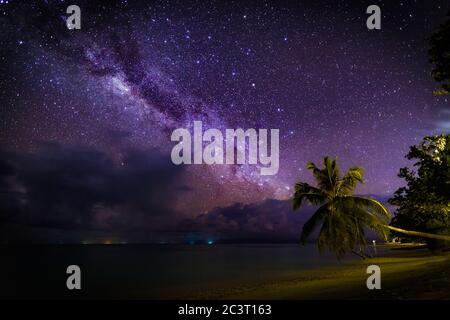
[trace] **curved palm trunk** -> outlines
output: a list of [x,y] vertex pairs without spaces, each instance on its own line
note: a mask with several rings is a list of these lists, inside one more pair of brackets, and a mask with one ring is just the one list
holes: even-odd
[[418,236],[420,237],[429,238],[441,240],[445,240],[450,241],[450,236],[445,235],[433,234],[423,232],[413,231],[406,230],[390,226],[386,225],[386,228],[401,233],[413,236]]

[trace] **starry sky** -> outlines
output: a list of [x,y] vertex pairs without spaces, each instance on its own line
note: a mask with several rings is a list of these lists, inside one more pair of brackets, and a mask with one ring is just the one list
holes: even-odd
[[[426,135],[450,131],[449,101],[447,97],[432,94],[439,86],[431,79],[427,39],[445,19],[450,7],[449,1],[86,1],[27,1],[1,0],[0,5],[0,81],[1,123],[0,146],[3,160],[0,167],[3,204],[11,213],[1,217],[4,221],[60,228],[121,228],[125,225],[149,229],[180,229],[171,222],[195,217],[238,204],[240,208],[265,201],[290,199],[295,181],[313,182],[304,165],[310,160],[318,162],[326,155],[337,156],[342,168],[360,164],[365,170],[365,184],[358,188],[358,193],[388,197],[404,183],[396,176],[400,167],[411,164],[404,158],[410,145],[417,143]],[[254,166],[174,166],[170,159],[170,133],[177,127],[189,127],[196,120],[202,120],[205,128],[280,128],[280,169],[276,176],[261,176]],[[366,7],[378,3],[382,13],[382,30],[367,30]],[[65,25],[66,9],[72,3],[81,7],[81,30],[68,30]]]

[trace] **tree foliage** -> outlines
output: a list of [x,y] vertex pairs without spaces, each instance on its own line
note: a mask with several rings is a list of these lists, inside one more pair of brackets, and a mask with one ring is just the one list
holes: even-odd
[[406,186],[398,189],[389,201],[392,204],[398,206],[395,216],[392,221],[391,226],[422,231],[430,231],[438,233],[442,232],[447,233],[450,228],[450,134],[442,135],[431,136],[425,137],[419,145],[412,146],[406,158],[410,160],[417,160],[414,164],[415,170],[405,167],[400,169],[399,177],[403,178],[406,182]]
[[[430,42],[429,57],[430,62],[433,64],[434,68],[432,71],[432,77],[437,81],[441,83],[441,89],[434,92],[440,94],[450,94],[450,18],[446,23],[440,26],[439,30],[432,35],[429,39]],[[450,17],[450,12],[446,15]]]

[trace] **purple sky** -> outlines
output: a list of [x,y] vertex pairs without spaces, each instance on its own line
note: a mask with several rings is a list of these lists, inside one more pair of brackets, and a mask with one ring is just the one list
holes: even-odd
[[[97,179],[127,185],[131,191],[123,201],[108,201],[110,194],[94,199],[78,209],[89,211],[87,226],[112,227],[123,223],[140,225],[140,217],[129,219],[129,212],[151,210],[159,198],[165,203],[156,209],[170,212],[167,216],[193,216],[236,203],[251,203],[269,199],[287,199],[291,195],[293,184],[299,180],[311,182],[311,177],[304,166],[309,159],[319,163],[325,155],[338,156],[343,169],[355,164],[365,167],[365,183],[357,193],[390,196],[403,182],[396,176],[400,167],[410,164],[404,159],[410,145],[420,142],[422,136],[450,131],[449,99],[432,93],[438,86],[430,77],[431,66],[428,62],[426,38],[443,22],[450,7],[449,1],[408,1],[392,3],[355,1],[233,2],[175,1],[98,3],[78,1],[82,11],[82,30],[66,31],[63,18],[68,3],[53,1],[20,4],[12,0],[7,4],[0,4],[1,46],[0,62],[1,124],[0,147],[19,167],[1,185],[3,192],[18,192],[32,207],[37,204],[26,198],[51,200],[55,197],[34,196],[28,187],[30,174],[45,185],[46,177],[52,175],[52,161],[63,164],[54,187],[59,191],[58,183],[70,187],[54,202],[39,208],[50,208],[67,216],[69,225],[77,216],[64,208],[74,203],[60,200],[79,188],[100,194],[107,189],[119,198],[120,190],[111,190],[94,180],[95,173],[77,173],[81,181],[63,180],[64,170],[71,168],[71,174],[88,168],[108,168]],[[252,167],[208,166],[170,167],[170,132],[177,127],[187,127],[195,120],[201,120],[210,128],[280,128],[280,170],[276,176],[261,176]],[[381,30],[367,31],[365,10],[369,4],[379,4],[383,14]],[[145,151],[159,156],[157,169],[149,169],[143,164]],[[41,221],[43,225],[61,226],[61,221],[52,217]],[[168,221],[155,217],[148,226],[166,226]],[[140,203],[139,196],[153,199],[137,209],[129,203]],[[66,161],[77,158],[80,167]],[[94,166],[85,157],[98,159]]]

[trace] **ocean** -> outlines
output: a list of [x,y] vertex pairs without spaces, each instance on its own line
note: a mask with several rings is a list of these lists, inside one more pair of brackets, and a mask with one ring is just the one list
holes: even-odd
[[[315,245],[283,244],[230,244],[208,245],[136,245],[132,244],[114,245],[90,245],[63,245],[1,246],[2,254],[2,261],[0,265],[1,285],[1,298],[57,298],[160,299],[187,298],[209,290],[216,290],[267,282],[294,278],[305,271],[323,267],[346,263],[359,257],[349,256],[339,262],[332,253],[319,254]],[[66,285],[66,268],[70,265],[78,265],[81,270],[81,290],[67,290]]]

